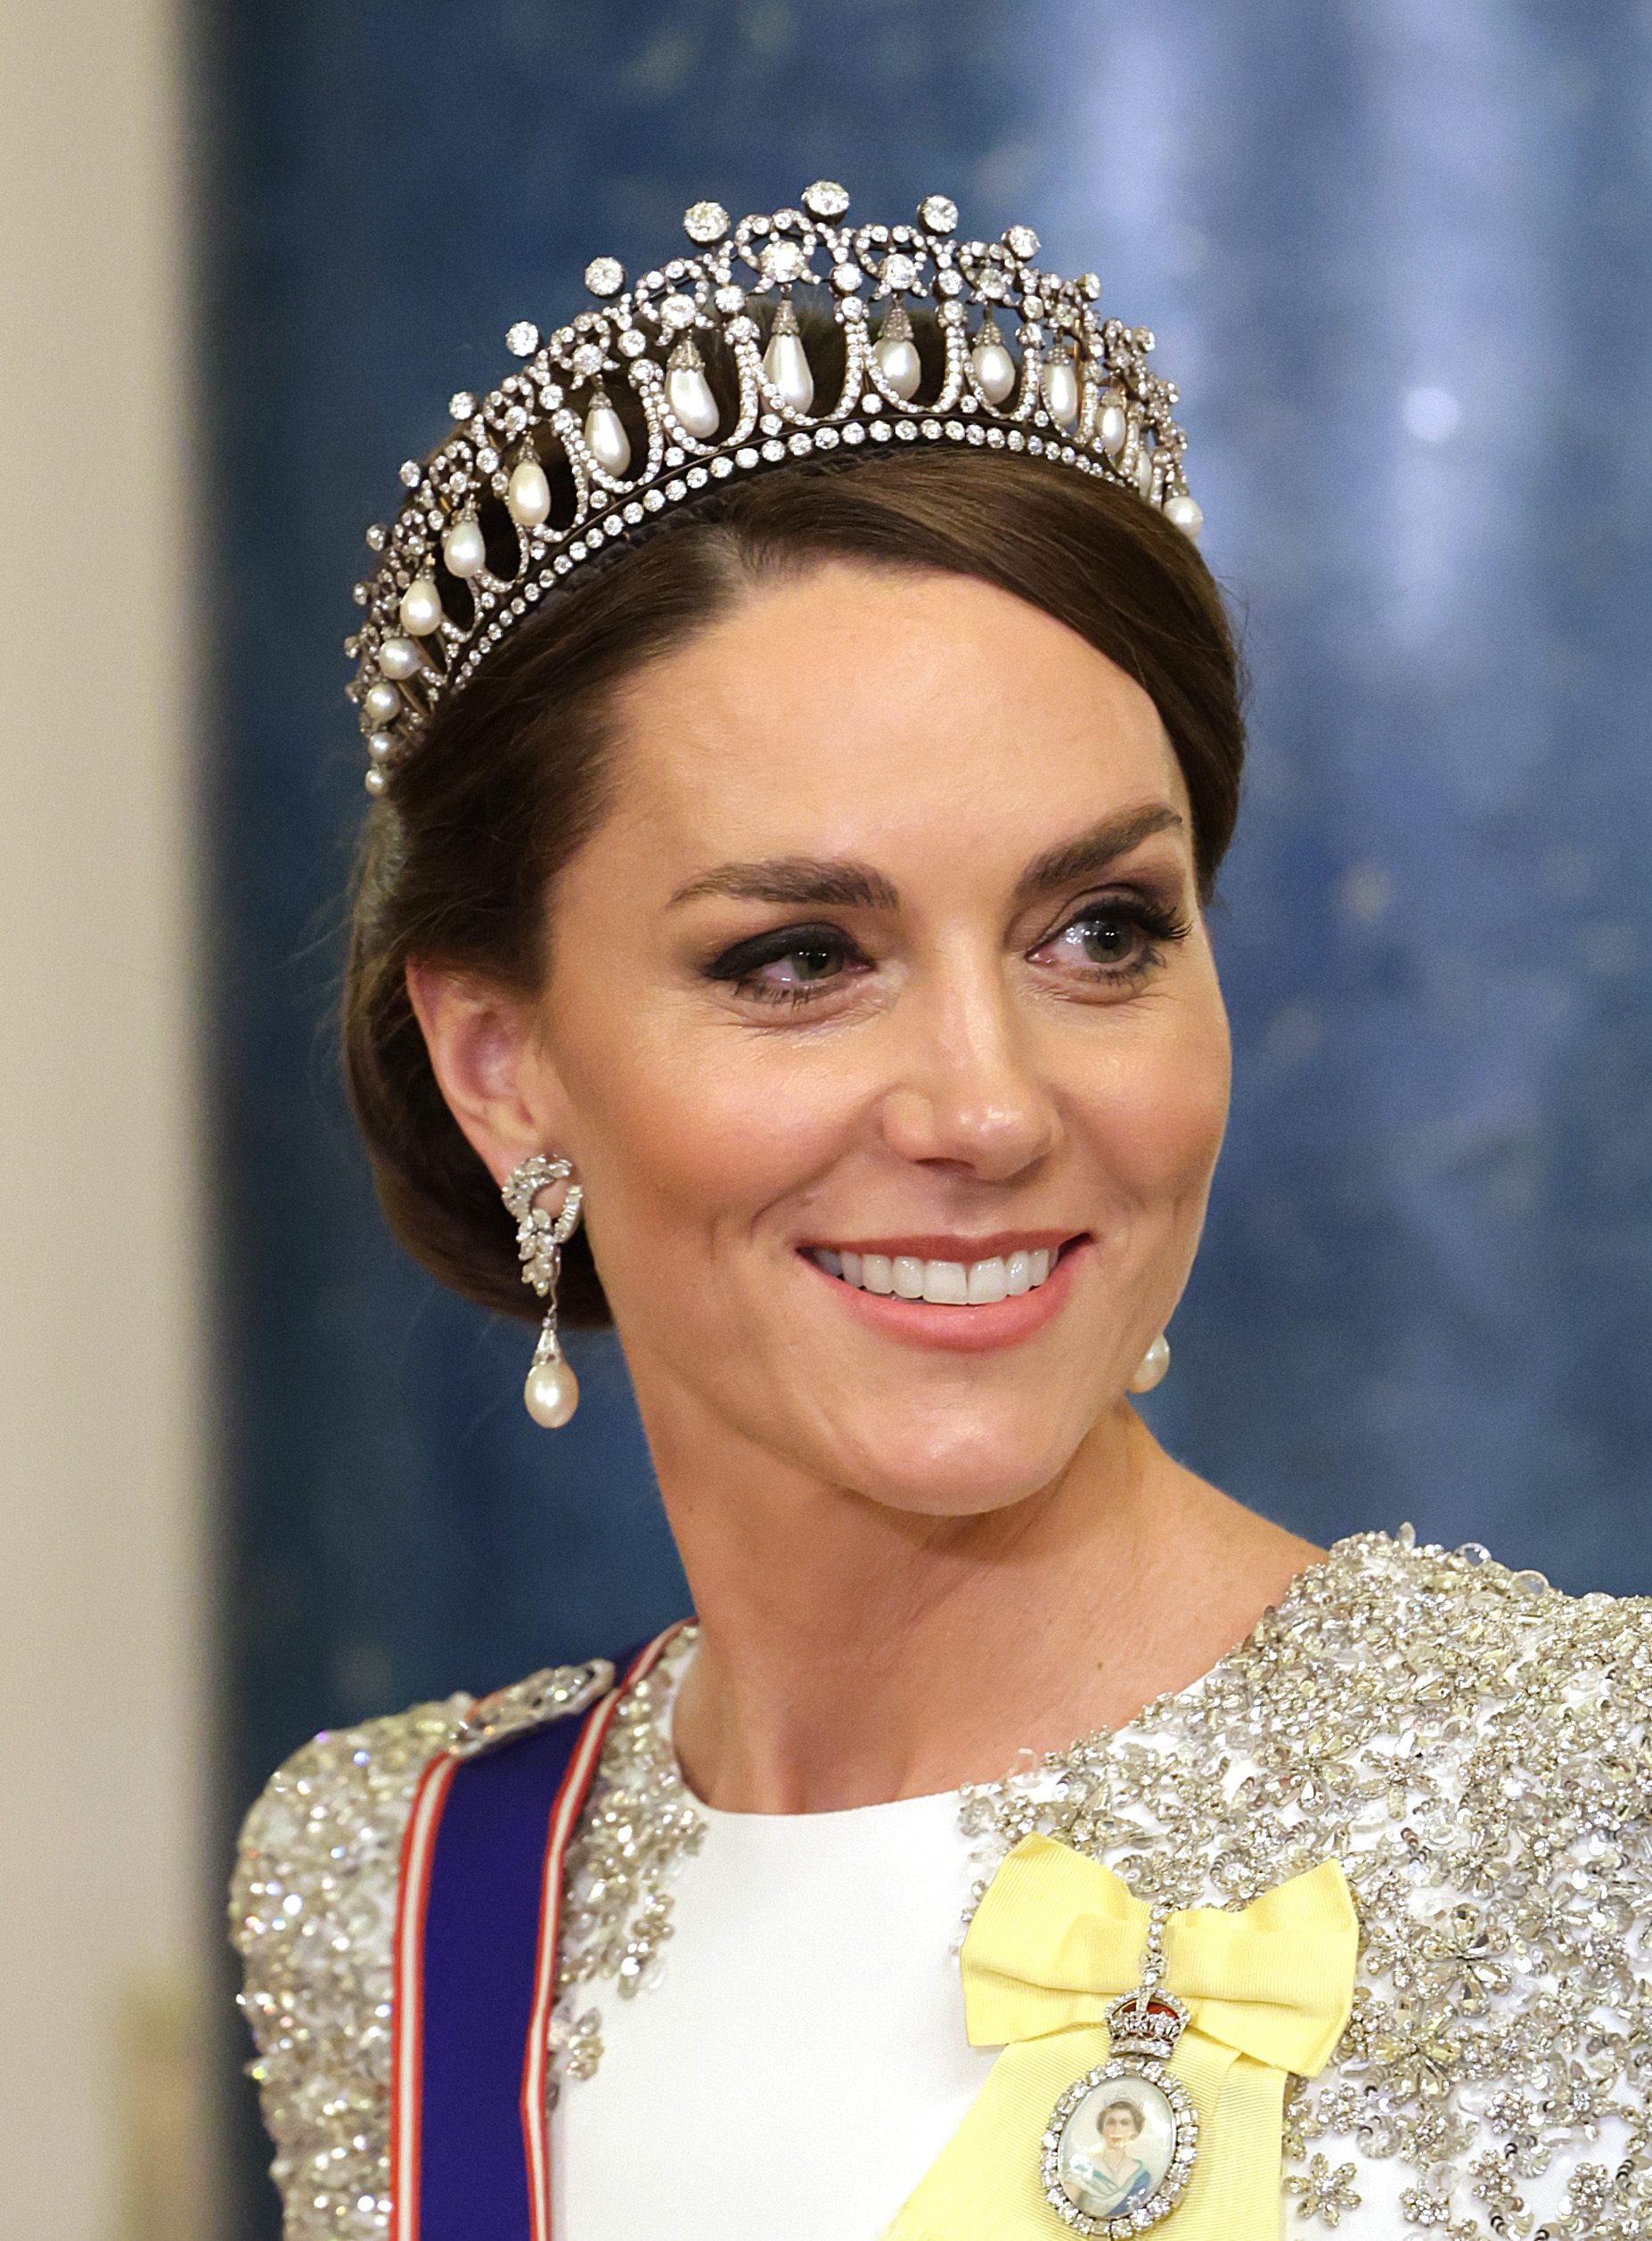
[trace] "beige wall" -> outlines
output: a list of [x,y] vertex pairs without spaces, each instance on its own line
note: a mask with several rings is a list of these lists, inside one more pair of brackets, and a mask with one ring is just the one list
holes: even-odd
[[190,731],[188,432],[178,29],[166,0],[0,0],[0,2232],[21,2241],[206,2241],[207,2092],[198,2049],[211,1875],[204,1857],[204,1517],[198,1288],[200,1196]]

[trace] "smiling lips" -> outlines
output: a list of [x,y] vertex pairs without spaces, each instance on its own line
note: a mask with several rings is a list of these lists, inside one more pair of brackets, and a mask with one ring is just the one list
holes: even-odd
[[810,1247],[808,1256],[826,1273],[870,1294],[951,1306],[985,1306],[1020,1296],[1044,1285],[1059,1257],[1060,1247],[1018,1247],[1006,1253],[971,1261],[827,1247]]

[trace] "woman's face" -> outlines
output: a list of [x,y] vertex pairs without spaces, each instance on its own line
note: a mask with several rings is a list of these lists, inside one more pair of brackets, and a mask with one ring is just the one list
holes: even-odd
[[1121,2107],[1114,2106],[1106,2113],[1101,2128],[1104,2147],[1116,2156],[1133,2146],[1137,2129],[1127,2112]]
[[830,564],[765,588],[626,689],[613,813],[563,874],[552,907],[552,971],[529,1035],[535,1123],[584,1175],[591,1240],[661,1462],[677,1442],[728,1433],[814,1476],[912,1513],[963,1515],[1010,1504],[1053,1481],[1125,1386],[1184,1287],[1228,1106],[1228,1028],[1197,893],[1188,798],[1174,754],[1146,692],[1071,631],[1002,591],[969,580]]

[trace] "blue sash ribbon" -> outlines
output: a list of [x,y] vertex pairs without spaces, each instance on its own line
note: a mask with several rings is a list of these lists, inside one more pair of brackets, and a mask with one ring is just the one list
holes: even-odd
[[[521,2110],[525,2055],[534,2014],[548,1831],[559,1804],[576,1812],[584,1801],[562,1797],[565,1782],[589,1725],[605,1717],[606,1697],[584,1714],[552,1721],[457,1764],[447,1787],[430,1861],[423,1938],[417,2241],[536,2241]],[[617,1674],[628,1675],[638,1658],[635,1651],[614,1664]],[[588,1788],[596,1761],[583,1771]]]

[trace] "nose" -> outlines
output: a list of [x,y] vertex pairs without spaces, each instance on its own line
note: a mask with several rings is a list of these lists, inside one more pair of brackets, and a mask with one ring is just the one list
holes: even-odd
[[899,1008],[890,1025],[899,1040],[901,1063],[881,1101],[880,1122],[885,1142],[899,1157],[915,1164],[945,1165],[986,1182],[1011,1181],[1055,1150],[1062,1138],[1059,1108],[1038,1067],[1028,1025],[1016,1015],[1001,976],[982,973],[936,983],[919,1000]]

